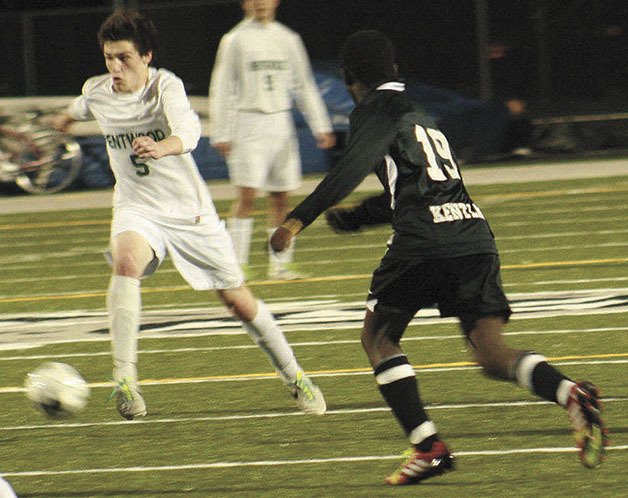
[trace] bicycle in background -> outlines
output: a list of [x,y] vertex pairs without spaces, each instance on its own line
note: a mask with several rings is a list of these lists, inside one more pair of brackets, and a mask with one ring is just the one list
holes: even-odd
[[0,183],[13,183],[25,192],[33,194],[47,194],[61,191],[69,187],[77,177],[81,168],[81,150],[77,141],[72,137],[50,127],[46,122],[47,116],[54,113],[35,110],[22,112],[9,116],[0,116]]

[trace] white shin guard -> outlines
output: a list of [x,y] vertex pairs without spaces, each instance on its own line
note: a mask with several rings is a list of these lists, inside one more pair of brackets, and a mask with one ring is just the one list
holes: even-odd
[[265,352],[274,368],[285,383],[291,384],[296,381],[297,373],[300,369],[293,351],[290,345],[269,310],[261,300],[258,300],[258,311],[256,317],[250,322],[242,322],[244,327],[248,334],[259,347]]
[[140,283],[139,279],[114,274],[111,278],[107,296],[107,305],[109,317],[112,356],[114,365],[113,376],[116,381],[125,378],[129,378],[133,381],[137,381],[137,336],[139,329],[141,306]]

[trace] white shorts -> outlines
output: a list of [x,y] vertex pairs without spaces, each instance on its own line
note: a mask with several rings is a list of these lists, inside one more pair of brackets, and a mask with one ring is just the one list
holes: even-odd
[[298,141],[291,111],[268,114],[242,111],[237,114],[235,130],[228,159],[229,174],[231,183],[239,187],[249,187],[263,190],[269,192],[286,192],[297,189],[301,184],[301,167]]
[[201,216],[197,224],[192,220],[188,222],[167,220],[157,220],[133,210],[123,209],[114,209],[111,231],[111,239],[126,231],[136,232],[144,238],[154,251],[156,258],[146,269],[145,276],[151,275],[169,254],[177,270],[194,290],[231,289],[241,286],[244,281],[240,266],[235,255],[231,239],[222,221],[215,215]]

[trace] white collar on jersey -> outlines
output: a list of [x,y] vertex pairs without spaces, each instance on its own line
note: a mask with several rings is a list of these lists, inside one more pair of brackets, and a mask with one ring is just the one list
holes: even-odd
[[376,90],[387,90],[398,91],[400,92],[405,90],[405,83],[399,82],[388,82],[383,84],[376,88]]

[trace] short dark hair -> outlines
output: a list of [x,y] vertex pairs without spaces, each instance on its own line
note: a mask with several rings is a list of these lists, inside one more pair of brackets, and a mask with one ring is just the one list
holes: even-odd
[[98,41],[102,50],[105,42],[125,40],[130,41],[135,45],[140,55],[144,55],[155,50],[157,43],[157,31],[153,22],[138,12],[134,10],[121,9],[114,12],[102,23],[98,33]]
[[357,80],[369,87],[377,86],[379,84],[396,79],[397,74],[395,50],[391,41],[384,33],[374,30],[363,30],[354,33],[347,38],[340,51],[340,61],[349,84],[353,80]]

